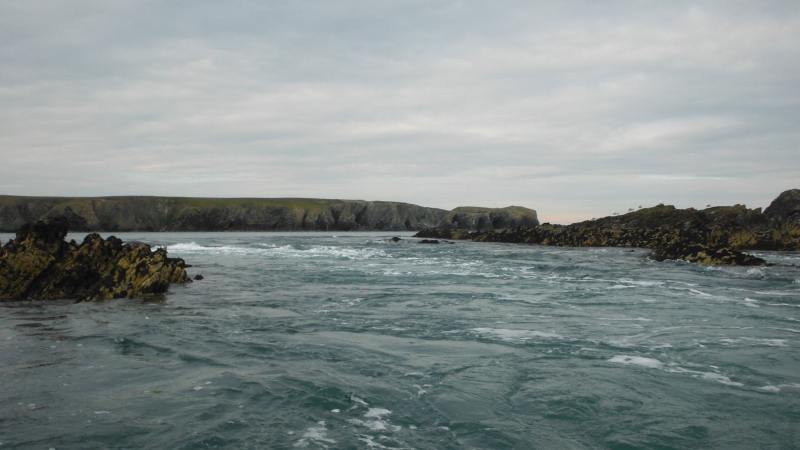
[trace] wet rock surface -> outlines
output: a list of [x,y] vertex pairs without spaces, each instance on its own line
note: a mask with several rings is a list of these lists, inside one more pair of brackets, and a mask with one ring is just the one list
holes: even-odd
[[709,208],[704,210],[684,209],[661,205],[620,215],[566,225],[545,224],[533,227],[519,227],[512,230],[477,231],[442,229],[425,229],[414,236],[425,238],[471,240],[477,242],[525,243],[558,246],[585,247],[637,247],[653,249],[653,258],[657,260],[678,259],[704,264],[755,265],[766,264],[761,258],[742,253],[743,250],[772,250],[787,251],[800,250],[800,190],[784,191],[762,214],[761,208],[749,209],[742,205]]
[[61,215],[47,220],[21,226],[15,238],[0,249],[0,300],[33,299],[74,299],[78,301],[90,301],[117,298],[132,298],[165,292],[170,283],[186,283],[191,282],[185,271],[187,266],[181,258],[169,258],[165,249],[151,250],[147,244],[130,245],[113,236],[106,239],[97,234],[89,234],[81,244],[64,240],[69,228],[69,220]]

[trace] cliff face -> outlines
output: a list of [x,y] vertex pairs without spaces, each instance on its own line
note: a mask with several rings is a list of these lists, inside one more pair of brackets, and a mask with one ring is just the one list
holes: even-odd
[[72,241],[68,243],[64,241],[68,228],[68,220],[61,215],[47,220],[25,225],[17,233],[15,238],[0,249],[0,300],[27,299],[75,299],[79,301],[87,301],[117,298],[129,298],[164,292],[171,282],[185,283],[190,281],[185,271],[186,265],[182,259],[168,257],[164,249],[153,251],[146,245],[137,246],[125,245],[119,239],[112,237],[104,240],[97,234],[89,234],[80,245]]
[[453,230],[461,229],[483,231],[502,229],[510,229],[520,227],[530,227],[539,225],[536,210],[514,206],[503,208],[457,207],[435,226],[435,228]]
[[25,197],[0,196],[0,231],[14,231],[24,224],[59,215],[66,217],[72,231],[328,231],[395,231],[418,230],[435,225],[446,216],[448,211],[403,203],[309,199],[220,199],[149,197],[115,197],[93,198]]

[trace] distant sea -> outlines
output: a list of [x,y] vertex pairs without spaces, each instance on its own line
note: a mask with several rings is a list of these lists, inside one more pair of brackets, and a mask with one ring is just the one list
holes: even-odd
[[[571,248],[463,242],[422,245],[408,233],[117,233],[124,240],[168,247],[169,255],[184,258],[205,280],[173,285],[161,301],[121,300],[82,304],[65,301],[25,301],[0,304],[0,449],[282,449],[303,448],[318,449],[800,449],[800,267],[800,253],[757,252],[758,256],[783,265],[768,267],[709,267],[680,262],[654,262],[640,249]],[[84,233],[68,236],[82,241]],[[3,244],[13,235],[1,234]]]

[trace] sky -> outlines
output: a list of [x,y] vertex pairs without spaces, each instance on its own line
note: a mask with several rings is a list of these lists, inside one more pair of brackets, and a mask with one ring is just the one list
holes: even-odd
[[765,208],[781,191],[800,187],[800,5],[798,1],[471,1],[209,1],[5,0],[0,3],[0,194],[47,196],[155,195],[213,197],[304,197],[399,201],[447,209],[459,206],[523,206],[537,210],[541,222],[567,223],[663,202],[683,208],[738,204]]

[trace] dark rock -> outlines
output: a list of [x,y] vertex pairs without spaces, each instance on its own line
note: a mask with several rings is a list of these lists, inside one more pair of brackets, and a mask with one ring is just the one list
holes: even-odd
[[135,246],[123,244],[121,240],[112,236],[105,240],[97,234],[89,234],[80,245],[72,241],[68,243],[64,241],[69,225],[69,219],[63,216],[57,216],[46,220],[24,225],[18,231],[15,239],[0,249],[0,300],[25,299],[75,299],[79,301],[89,301],[116,298],[129,298],[165,292],[171,282],[192,282],[186,275],[184,260],[177,258],[169,258],[165,249],[152,251],[148,245]]
[[204,279],[203,275],[199,274],[196,274],[194,278],[194,280],[202,280]]
[[800,189],[793,189],[782,192],[764,211],[764,214],[774,222],[781,225],[786,223],[795,224],[800,223]]
[[503,208],[458,207],[454,209],[434,227],[438,229],[482,231],[505,229],[511,229],[522,226],[539,226],[536,210],[515,206],[511,206]]
[[353,200],[240,198],[116,197],[86,198],[51,197],[21,197],[0,195],[0,231],[15,231],[22,225],[58,215],[65,216],[72,231],[302,231],[411,231],[434,226],[446,216],[448,211],[436,208],[428,208],[407,203]]
[[668,259],[675,260],[683,260],[696,263],[709,265],[718,264],[722,264],[744,266],[765,265],[765,261],[760,258],[723,247],[709,247],[701,244],[681,243],[675,243],[666,247],[656,248],[653,252],[653,258],[657,261],[663,261]]
[[393,242],[398,242],[402,240],[400,237],[393,237],[389,240]]
[[568,225],[552,225],[548,223],[533,227],[520,227],[508,230],[473,231],[439,228],[422,230],[414,236],[423,238],[469,240],[477,242],[500,242],[579,247],[621,247],[654,249],[653,258],[658,260],[679,259],[703,264],[764,265],[764,259],[742,253],[743,250],[800,250],[800,190],[784,191],[762,214],[760,208],[748,209],[743,205],[715,207],[700,211],[690,208],[681,210],[667,204],[632,212]]
[[440,244],[440,241],[438,240],[432,240],[424,239],[417,242],[420,244]]

